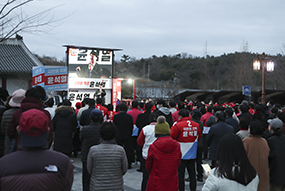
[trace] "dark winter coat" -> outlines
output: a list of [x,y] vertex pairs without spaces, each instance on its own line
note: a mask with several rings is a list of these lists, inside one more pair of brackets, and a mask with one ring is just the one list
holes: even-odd
[[54,118],[52,119],[53,123],[55,135],[54,140],[54,150],[69,155],[72,153],[73,140],[73,136],[75,131],[78,124],[77,122],[76,115],[72,107],[68,106],[61,106],[56,109]]
[[132,116],[128,114],[125,112],[121,111],[121,112],[115,115],[113,121],[117,128],[117,136],[115,136],[119,139],[130,139],[133,131],[133,120]]
[[23,150],[15,152],[5,156],[0,159],[0,178],[1,190],[8,190],[12,191],[21,190],[39,190],[66,191],[70,191],[72,186],[73,180],[73,165],[68,157],[63,155],[63,154],[42,148],[23,148]]
[[147,187],[147,191],[158,191],[167,190],[171,191],[178,190],[178,168],[181,162],[181,157],[180,144],[169,136],[164,136],[156,139],[153,143],[149,148],[148,155],[146,161],[146,168],[149,174],[149,177]]
[[49,129],[50,127],[48,141],[49,146],[50,146],[53,140],[53,122],[52,124],[50,113],[46,110],[44,110],[44,106],[42,102],[36,98],[32,97],[27,97],[23,99],[21,103],[21,108],[20,108],[14,113],[10,122],[8,126],[7,133],[7,134],[10,139],[18,137],[17,138],[17,144],[15,145],[18,145],[20,138],[20,136],[18,136],[17,130],[16,128],[19,124],[21,114],[26,111],[32,109],[37,109],[43,112],[47,115],[50,120],[49,121]]
[[226,118],[225,122],[230,125],[234,128],[234,133],[236,133],[240,130],[239,129],[238,121],[232,117],[227,117],[229,118]]
[[169,125],[170,129],[171,128],[173,124],[173,120],[171,110],[170,112],[169,108],[165,107],[162,107],[157,110],[152,111],[155,112],[156,112],[160,115],[158,116],[162,115],[165,116],[166,120],[166,121]]
[[150,116],[151,111],[145,111],[145,112],[138,115],[136,121],[136,126],[137,126],[139,130],[138,134],[141,132],[142,128],[149,124],[150,124],[149,116]]
[[80,133],[80,140],[82,141],[81,154],[81,161],[83,162],[87,162],[87,158],[89,150],[93,145],[98,145],[99,143],[100,138],[100,134],[99,130],[101,125],[101,123],[97,122],[93,122],[86,126],[83,126]]
[[280,185],[285,185],[285,135],[281,133],[275,133],[267,140],[270,149],[269,158],[270,178],[270,182]]
[[80,118],[79,122],[81,126],[89,125],[91,123],[90,116],[92,110],[95,109],[95,106],[89,106],[89,108],[83,111],[80,117]]
[[210,147],[209,158],[211,160],[216,160],[217,156],[216,155],[218,144],[221,138],[222,137],[226,134],[229,133],[233,133],[234,131],[233,127],[224,122],[220,121],[213,125],[212,125],[207,136],[207,142]]

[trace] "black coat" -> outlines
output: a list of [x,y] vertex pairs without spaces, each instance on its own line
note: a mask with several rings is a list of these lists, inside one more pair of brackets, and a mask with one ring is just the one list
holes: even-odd
[[240,130],[239,129],[238,121],[232,117],[227,117],[229,118],[226,118],[225,122],[230,125],[234,128],[234,133],[236,133]]
[[117,136],[115,136],[119,139],[130,139],[133,131],[133,120],[132,116],[126,113],[121,111],[121,112],[115,115],[113,119],[113,121],[117,128]]
[[149,116],[150,116],[151,111],[146,111],[143,113],[138,115],[136,121],[136,126],[137,126],[139,130],[138,134],[138,136],[143,127],[149,124],[150,124]]
[[285,185],[285,135],[281,133],[275,133],[267,140],[270,149],[269,158],[270,178],[270,182],[280,185]]
[[83,162],[87,162],[87,158],[89,151],[90,148],[94,145],[98,145],[99,143],[100,138],[100,134],[99,130],[101,125],[101,123],[97,122],[91,122],[89,125],[85,126],[82,127],[80,134],[80,140],[82,141],[81,154],[81,161]]
[[207,142],[210,147],[209,158],[211,160],[216,160],[217,156],[216,154],[217,150],[218,144],[221,138],[222,137],[226,134],[229,133],[233,133],[234,131],[233,127],[224,122],[220,121],[219,120],[216,124],[212,125],[207,136]]
[[54,150],[69,155],[72,153],[73,140],[73,136],[75,131],[78,124],[77,122],[76,115],[72,107],[68,106],[61,106],[56,109],[54,119],[53,117],[54,137]]
[[80,117],[80,120],[79,121],[81,126],[89,125],[91,123],[90,116],[92,110],[95,109],[95,106],[89,106],[89,108],[83,111]]

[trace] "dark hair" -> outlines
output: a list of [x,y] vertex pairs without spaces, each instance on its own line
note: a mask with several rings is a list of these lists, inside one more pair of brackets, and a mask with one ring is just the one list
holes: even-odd
[[119,111],[123,111],[126,112],[128,108],[126,104],[125,103],[121,103],[117,106],[119,110]]
[[184,117],[182,118],[186,117],[189,117],[189,111],[186,109],[181,109],[178,113],[178,115]]
[[169,106],[173,107],[172,108],[176,106],[176,103],[174,101],[170,101],[169,104]]
[[113,111],[114,107],[112,104],[108,104],[107,107],[108,111]]
[[218,145],[217,154],[217,166],[216,171],[219,177],[223,177],[237,182],[243,185],[247,185],[248,184],[254,179],[256,175],[256,171],[255,170],[248,159],[244,146],[240,138],[240,137],[235,134],[231,133],[224,135],[220,140]]
[[210,105],[209,106],[208,105],[206,109],[207,111],[208,112],[212,112],[213,107]]
[[99,116],[95,115],[96,116],[90,116],[90,118],[93,122],[97,122],[102,123],[103,121],[103,116]]
[[46,101],[46,105],[49,107],[52,107],[54,104],[54,99],[53,98],[49,98],[47,102]]
[[102,98],[97,98],[96,101],[97,104],[102,104]]
[[133,108],[137,108],[138,106],[138,101],[134,100],[134,102],[133,100],[131,104]]
[[221,109],[219,106],[215,106],[211,109],[214,110],[215,114],[218,110],[219,112]]
[[151,111],[151,110],[153,106],[153,104],[151,103],[146,103],[145,106],[145,110],[147,111]]
[[71,106],[72,104],[68,99],[64,99],[66,100],[63,100],[62,105],[67,106]]
[[225,121],[226,117],[226,115],[224,111],[217,111],[215,114],[216,118],[217,116],[217,121]]
[[264,127],[261,121],[259,120],[255,120],[251,122],[250,125],[250,134],[252,135],[256,135],[261,136],[264,132]]
[[93,99],[89,99],[89,103],[88,101],[89,106],[95,106],[95,100]]
[[0,98],[4,101],[6,101],[8,96],[9,96],[9,94],[6,88],[0,87]]
[[243,117],[239,119],[239,125],[240,129],[248,129],[249,123],[250,125],[250,120],[248,118],[244,117]]
[[233,109],[228,107],[229,108],[227,108],[223,111],[226,113],[228,117],[232,117],[233,113]]
[[101,126],[99,132],[100,130],[100,137],[104,140],[111,140],[115,138],[116,137],[117,129],[114,123],[112,122],[104,121],[106,122],[103,122]]
[[185,106],[184,102],[180,101],[178,104],[178,109],[180,110],[184,108],[185,108]]
[[285,120],[285,113],[283,112],[279,112],[278,111],[277,116],[284,124]]
[[160,116],[159,112],[153,111],[155,112],[152,112],[149,116],[149,122],[151,123],[152,122],[156,122],[158,117]]
[[144,108],[145,105],[144,102],[139,102],[138,104],[140,108]]
[[[202,115],[200,111],[196,109],[197,111],[193,112],[194,110],[191,111],[191,115],[193,119],[200,120],[201,117]],[[198,112],[199,111],[199,112]]]
[[[89,104],[89,100],[91,99],[88,98],[84,98],[83,102],[86,104]],[[82,105],[83,107],[83,104]]]
[[240,109],[242,113],[244,113],[248,112],[248,107],[244,105],[240,105],[239,108]]
[[40,86],[37,86],[33,87],[27,90],[25,94],[25,97],[33,97],[41,101],[45,101],[46,99],[46,92],[44,88]]

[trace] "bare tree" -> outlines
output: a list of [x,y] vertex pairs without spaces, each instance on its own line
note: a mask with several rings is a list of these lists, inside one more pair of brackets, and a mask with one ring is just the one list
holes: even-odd
[[40,33],[45,32],[49,29],[55,27],[52,25],[63,19],[53,19],[53,11],[55,7],[50,8],[35,14],[31,15],[27,14],[24,10],[24,6],[34,1],[35,0],[6,0],[5,4],[0,3],[0,38],[1,36],[0,42],[4,41],[20,32],[36,33]]

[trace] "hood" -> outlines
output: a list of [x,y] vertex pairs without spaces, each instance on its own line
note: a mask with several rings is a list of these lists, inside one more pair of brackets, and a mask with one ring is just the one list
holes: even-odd
[[30,109],[33,109],[44,110],[44,107],[42,102],[36,98],[32,97],[27,97],[23,99],[21,103],[21,108],[22,112],[24,112]]
[[154,143],[153,144],[157,149],[165,153],[170,153],[174,151],[178,147],[180,147],[179,143],[171,138],[170,136],[164,136],[162,137],[158,137]]
[[159,107],[159,111],[160,111],[166,115],[168,115],[172,112],[168,109],[170,108],[165,107],[161,107],[160,109]]
[[55,110],[55,114],[57,114],[63,117],[66,117],[72,114],[73,112],[74,114],[74,109],[70,106],[60,106]]

